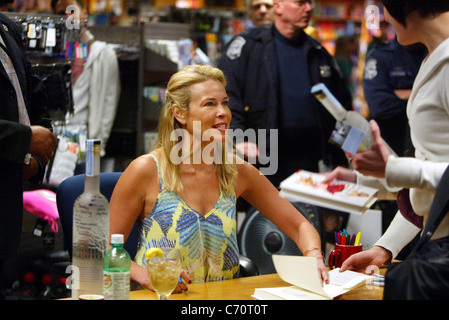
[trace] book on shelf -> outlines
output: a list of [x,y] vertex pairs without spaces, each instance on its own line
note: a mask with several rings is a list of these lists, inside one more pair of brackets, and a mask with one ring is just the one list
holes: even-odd
[[256,288],[252,297],[259,300],[330,300],[335,299],[348,292],[356,288],[371,282],[375,277],[373,276],[351,271],[340,272],[339,268],[331,270],[329,274],[330,283],[322,285],[320,277],[317,271],[317,259],[313,257],[278,255],[273,255],[273,261],[277,272],[283,280],[292,286],[267,288]]

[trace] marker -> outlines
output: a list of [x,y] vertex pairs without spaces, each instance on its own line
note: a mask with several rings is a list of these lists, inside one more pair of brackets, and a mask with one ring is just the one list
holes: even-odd
[[354,233],[351,238],[350,246],[351,244],[353,246],[355,243],[356,236]]
[[360,233],[359,231],[356,237],[354,245],[357,246],[360,244],[361,235],[361,231]]

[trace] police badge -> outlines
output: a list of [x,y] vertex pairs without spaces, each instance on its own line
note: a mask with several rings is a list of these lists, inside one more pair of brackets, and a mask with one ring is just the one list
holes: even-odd
[[233,60],[239,57],[240,57],[242,49],[246,42],[246,41],[243,37],[239,36],[237,36],[231,43],[229,46],[228,50],[226,51],[226,55],[229,59]]
[[331,75],[331,67],[328,65],[321,65],[323,66],[319,66],[320,72],[321,77],[325,78],[329,78]]
[[374,79],[377,75],[377,60],[372,58],[367,60],[365,68],[364,77],[365,79],[370,80]]

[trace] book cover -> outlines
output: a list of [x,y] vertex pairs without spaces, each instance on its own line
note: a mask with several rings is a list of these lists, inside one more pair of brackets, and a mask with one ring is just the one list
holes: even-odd
[[279,184],[281,189],[280,195],[292,201],[300,201],[323,207],[349,212],[361,214],[368,210],[377,199],[377,189],[345,181],[338,180],[334,180],[328,183],[324,183],[324,175],[303,170],[299,170]]

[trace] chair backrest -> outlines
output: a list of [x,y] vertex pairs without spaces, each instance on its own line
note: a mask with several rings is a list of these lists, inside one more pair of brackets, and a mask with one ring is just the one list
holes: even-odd
[[[272,254],[285,255],[302,255],[295,242],[291,239],[273,223],[253,207],[248,210],[247,215],[239,231],[238,238],[240,253],[251,260],[256,266],[260,274],[268,274],[276,272],[272,259]],[[322,250],[325,251],[325,231],[323,219],[321,215],[321,210],[317,207],[309,204],[298,202],[291,202],[309,221],[317,230],[320,236]]]
[[[84,190],[85,174],[78,174],[63,181],[59,186],[56,193],[56,197],[59,216],[64,236],[64,246],[68,251],[71,258],[72,256],[72,243],[73,221],[73,206],[75,201]],[[122,173],[120,172],[102,172],[100,175],[100,191],[109,201],[115,186]],[[133,259],[137,250],[137,242],[138,236],[137,225],[135,224],[124,246]]]

